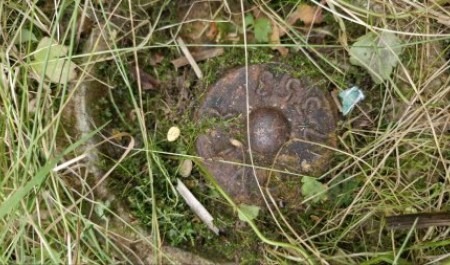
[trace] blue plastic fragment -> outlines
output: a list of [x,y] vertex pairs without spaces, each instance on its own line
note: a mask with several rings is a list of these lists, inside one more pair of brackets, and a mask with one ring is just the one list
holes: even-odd
[[342,104],[342,108],[341,112],[342,112],[344,116],[351,112],[351,111],[355,106],[357,104],[366,97],[364,95],[360,88],[356,86],[354,86],[350,88],[340,92],[339,96],[341,99]]

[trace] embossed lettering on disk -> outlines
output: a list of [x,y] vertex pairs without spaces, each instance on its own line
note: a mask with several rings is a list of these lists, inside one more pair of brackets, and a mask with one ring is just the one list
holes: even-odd
[[[197,124],[211,124],[212,128],[204,128],[203,132],[198,136],[196,146],[199,155],[209,159],[202,161],[203,165],[213,176],[226,192],[239,202],[254,204],[262,203],[259,185],[264,185],[275,169],[277,173],[286,171],[314,175],[324,171],[331,155],[332,148],[324,148],[324,146],[336,147],[334,134],[336,111],[322,89],[309,85],[308,81],[292,77],[288,71],[279,71],[283,67],[278,64],[265,64],[239,68],[232,71],[223,77],[209,89],[202,104],[194,116]],[[216,117],[220,120],[212,124],[204,121],[212,116]],[[239,141],[239,148],[229,143],[233,141]],[[284,174],[280,178],[289,178],[293,176]],[[250,161],[254,162],[255,169],[250,166]],[[249,84],[248,91],[245,84]]]

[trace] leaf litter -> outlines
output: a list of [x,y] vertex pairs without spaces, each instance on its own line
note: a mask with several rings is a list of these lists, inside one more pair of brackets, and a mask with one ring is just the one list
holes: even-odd
[[313,6],[306,4],[299,4],[296,10],[288,16],[286,22],[290,25],[294,25],[298,20],[302,21],[305,25],[318,24],[322,23],[323,19],[322,8],[318,6]]
[[382,32],[378,34],[370,32],[358,38],[358,39],[349,50],[350,61],[353,65],[360,66],[367,69],[373,81],[377,84],[379,84],[388,79],[392,73],[394,68],[397,64],[400,56],[402,52],[401,41],[394,33],[388,32]]
[[38,74],[38,78],[47,77],[51,82],[56,83],[64,84],[75,79],[77,76],[76,70],[76,65],[70,60],[66,56],[68,52],[68,47],[63,45],[59,44],[51,38],[45,37],[40,40],[40,41],[34,53],[34,61],[32,61],[32,67],[37,74]]
[[131,76],[136,82],[140,82],[143,91],[144,90],[154,90],[158,88],[159,88],[160,84],[159,80],[158,80],[150,74],[144,71],[141,67],[132,65],[131,68],[132,69],[130,72]]

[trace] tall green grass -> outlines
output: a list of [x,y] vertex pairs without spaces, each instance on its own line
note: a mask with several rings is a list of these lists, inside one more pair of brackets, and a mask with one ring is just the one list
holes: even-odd
[[[0,174],[0,263],[76,263],[111,264],[144,260],[162,263],[161,257],[148,254],[165,252],[160,246],[168,244],[200,249],[212,242],[219,245],[225,241],[212,235],[196,218],[178,196],[173,187],[179,159],[195,158],[194,147],[195,136],[201,130],[190,120],[196,104],[208,84],[217,78],[218,71],[242,62],[242,58],[228,58],[227,54],[248,54],[247,63],[269,61],[270,45],[250,43],[220,43],[226,55],[200,64],[208,79],[202,83],[192,77],[189,67],[175,71],[169,61],[179,56],[175,37],[183,22],[174,1],[126,2],[108,3],[103,1],[42,1],[38,3],[2,1],[0,5]],[[299,212],[294,213],[276,208],[245,227],[253,236],[248,247],[236,239],[234,249],[253,249],[252,243],[259,242],[258,255],[250,256],[249,261],[270,264],[308,261],[319,264],[428,264],[448,262],[450,248],[447,227],[431,227],[427,229],[391,230],[385,226],[385,215],[448,211],[448,186],[450,175],[450,121],[449,32],[450,11],[448,1],[435,1],[426,3],[381,1],[354,3],[344,1],[310,2],[323,8],[325,23],[310,28],[288,25],[285,19],[300,1],[255,1],[242,5],[247,13],[252,8],[261,10],[267,18],[289,31],[282,41],[290,50],[289,56],[303,59],[290,62],[322,77],[331,89],[341,90],[356,84],[366,92],[366,100],[339,123],[337,151],[331,168],[319,178],[328,187],[326,204],[318,205],[302,197],[298,202]],[[375,86],[363,70],[348,63],[348,47],[360,36],[369,31],[375,32],[388,31],[396,33],[402,40],[404,49],[400,62],[390,80]],[[78,64],[78,79],[66,84],[53,84],[35,81],[31,65],[35,41],[16,42],[23,30],[33,31],[38,41],[46,35],[69,47],[68,57]],[[100,117],[104,122],[82,138],[63,126],[68,104],[83,84],[96,80],[110,90],[112,116]],[[100,157],[98,166],[105,172],[114,169],[96,192],[91,192],[92,184],[86,170],[86,160],[62,164],[83,155],[79,147],[92,140],[114,144],[121,153],[116,156],[109,154]],[[210,192],[214,180],[197,166],[187,182],[205,205],[231,205],[231,209],[239,209],[226,194]],[[245,16],[240,6],[231,1],[211,4],[211,14],[221,14],[210,19],[241,28],[239,17]],[[139,61],[144,70],[161,79],[162,87],[159,91],[142,91],[142,84],[131,79],[132,63]],[[90,27],[96,27],[107,41],[104,51],[87,52],[82,49]],[[183,133],[179,142],[172,145],[165,141],[166,130],[173,125],[181,126]],[[172,80],[184,74],[187,104],[178,99],[180,92]],[[164,57],[161,63],[150,65],[151,55],[158,53]],[[233,227],[233,220],[219,217],[217,221],[228,228]],[[313,43],[306,37],[308,33],[319,38],[321,43]],[[91,74],[91,66],[98,67],[97,77]],[[113,129],[127,133],[118,135]],[[176,106],[184,106],[183,113]]]

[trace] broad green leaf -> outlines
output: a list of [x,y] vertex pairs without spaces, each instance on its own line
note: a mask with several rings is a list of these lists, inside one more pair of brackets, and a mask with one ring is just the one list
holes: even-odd
[[359,38],[352,46],[349,51],[350,57],[350,61],[352,64],[366,68],[371,76],[373,81],[378,84],[382,83],[384,80],[388,79],[398,62],[398,58],[401,54],[402,50],[400,46],[401,42],[396,36],[395,34],[388,32],[383,32],[378,35],[374,33],[370,32]]
[[47,58],[47,53],[48,55],[48,59],[50,59],[62,57],[67,55],[68,50],[66,46],[60,45],[55,41],[47,37],[43,37],[45,38],[42,38],[38,45],[34,54],[34,57],[36,62],[45,61]]
[[63,84],[75,79],[77,75],[75,70],[76,68],[76,64],[64,57],[67,55],[68,49],[66,46],[60,45],[53,40],[45,36],[39,43],[34,54],[35,59],[32,63],[32,67],[41,78],[45,76],[53,83],[61,83]]
[[246,28],[250,27],[254,25],[254,17],[250,14],[249,14],[245,16],[245,26]]
[[33,33],[33,32],[26,29],[22,28],[19,33],[18,37],[15,39],[14,44],[18,44],[27,42],[31,41],[32,42],[37,42],[37,39]]
[[265,18],[259,18],[254,21],[254,30],[255,38],[257,42],[266,43],[270,42],[269,41],[269,36],[272,31],[272,29],[271,24],[269,20]]
[[243,204],[239,205],[238,218],[242,221],[248,222],[253,220],[258,216],[260,208],[258,206]]
[[324,201],[328,198],[327,197],[326,193],[327,189],[326,185],[325,185],[320,182],[315,178],[307,176],[302,177],[302,182],[303,184],[301,190],[302,193],[306,198],[313,197],[312,202],[316,203],[320,201]]
[[37,63],[32,66],[39,76],[42,77],[46,76],[51,82],[55,83],[59,83],[63,84],[75,79],[77,75],[75,70],[77,66],[69,60],[62,58],[56,59],[49,59],[48,63],[42,62]]

